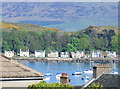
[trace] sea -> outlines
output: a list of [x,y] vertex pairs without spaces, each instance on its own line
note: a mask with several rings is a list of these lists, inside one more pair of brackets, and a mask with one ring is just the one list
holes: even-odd
[[73,20],[59,21],[21,21],[18,23],[25,23],[37,25],[44,27],[52,28],[56,28],[62,30],[60,31],[70,32],[79,31],[84,29],[90,26],[90,25],[99,26],[118,26],[118,18],[116,17],[115,16],[113,20],[113,18],[101,17],[103,18],[97,17],[92,17],[94,18],[88,17],[80,17],[82,18],[78,18]]
[[[59,73],[68,73],[68,74],[70,81],[70,85],[82,85],[87,83],[89,81],[82,80],[81,78],[85,76],[88,76],[90,81],[93,77],[93,74],[88,74],[83,72],[85,71],[83,70],[88,69],[90,68],[90,64],[89,62],[85,63],[69,62],[31,62],[21,61],[23,62],[19,62],[27,66],[40,72],[46,74],[44,73],[50,72],[48,73],[52,73],[52,75],[49,80],[43,80],[46,81],[48,83],[54,83],[59,82],[60,84],[60,79],[58,78],[56,78],[56,74]],[[114,68],[117,72],[119,71],[120,73],[120,63],[106,63],[112,66],[112,70],[114,71]],[[82,71],[83,73],[80,75],[72,75],[73,71],[74,72],[77,71]],[[96,63],[92,62],[91,64],[91,68],[96,64],[107,64],[105,63]]]

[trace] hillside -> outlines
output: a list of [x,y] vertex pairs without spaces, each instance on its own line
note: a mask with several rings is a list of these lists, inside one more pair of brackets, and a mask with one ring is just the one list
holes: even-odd
[[87,28],[81,31],[79,31],[87,34],[95,32],[93,33],[95,34],[105,34],[106,32],[113,31],[116,33],[114,34],[118,34],[118,27],[114,26],[94,26],[92,25]]
[[74,19],[78,19],[80,17],[98,17],[115,17],[117,16],[118,8],[118,3],[108,2],[110,3],[104,2],[106,3],[93,2],[89,3],[91,2],[86,3],[84,2],[73,2],[75,3],[67,2],[44,2],[30,2],[32,3],[26,2],[3,2],[2,5],[2,15],[8,22],[8,20],[17,21],[21,21],[31,19],[35,18],[34,19],[35,21],[39,20],[44,21],[42,20],[53,21],[58,21],[65,20],[63,21]]
[[43,27],[36,25],[29,24],[23,23],[17,23],[5,22],[3,21],[1,22],[2,26],[2,30],[7,31],[15,30],[22,31],[42,31],[46,30],[57,31],[61,31],[59,29],[53,28],[49,28]]
[[[23,23],[16,23],[6,22],[2,21],[2,30],[6,31],[10,31],[14,29],[18,30],[19,31],[42,31],[46,30],[51,31],[61,31],[61,30],[54,28],[48,28],[36,25]],[[105,33],[105,31],[114,30],[115,33],[118,34],[118,27],[114,26],[91,26],[93,25],[89,26],[88,28],[78,31],[72,32],[66,32],[70,34],[71,33],[81,32],[86,33],[90,30],[95,32],[96,34],[99,33]]]

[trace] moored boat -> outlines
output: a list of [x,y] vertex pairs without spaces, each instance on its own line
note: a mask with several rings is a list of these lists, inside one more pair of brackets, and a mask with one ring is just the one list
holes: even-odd
[[84,76],[83,78],[82,76],[82,80],[89,80],[89,77],[88,76]]
[[46,72],[48,73],[44,74],[45,77],[52,76],[52,73]]
[[56,75],[56,79],[61,79],[59,78],[63,75],[61,73],[57,73]]
[[77,72],[73,72],[72,75],[81,75],[83,73],[80,71],[75,71]]
[[83,72],[86,73],[93,73],[93,70],[91,69],[87,69]]

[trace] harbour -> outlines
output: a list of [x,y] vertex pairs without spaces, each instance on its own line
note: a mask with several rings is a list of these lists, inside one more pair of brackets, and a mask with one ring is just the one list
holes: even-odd
[[[70,79],[70,85],[81,85],[85,84],[90,80],[93,78],[93,74],[91,73],[84,73],[84,70],[89,69],[90,63],[88,62],[84,63],[68,62],[28,62],[22,61],[21,63],[29,67],[45,74],[45,73],[49,72],[53,74],[52,75],[49,79],[44,80],[48,83],[54,83],[59,82],[60,84],[60,79],[58,78],[56,78],[56,74],[59,73],[68,73],[68,75]],[[93,62],[95,63],[91,63],[91,67],[95,65],[96,64],[108,64],[112,66],[112,70],[114,71],[114,65],[111,63],[103,63],[105,62],[101,63],[97,63]],[[72,75],[73,72],[78,71],[81,70],[82,72],[82,74],[80,75]],[[116,69],[115,69],[117,72],[120,71],[119,63],[115,63],[116,67]],[[89,78],[89,80],[87,81],[81,79],[85,76],[88,76]]]

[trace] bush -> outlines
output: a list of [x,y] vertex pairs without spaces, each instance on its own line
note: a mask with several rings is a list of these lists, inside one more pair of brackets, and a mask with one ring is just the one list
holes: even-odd
[[66,84],[58,83],[47,83],[44,81],[40,82],[36,84],[33,84],[28,86],[28,89],[74,89],[74,87],[70,85]]
[[90,86],[89,86],[85,89],[105,89],[102,84],[101,86],[98,81],[97,85],[96,83],[94,83]]

